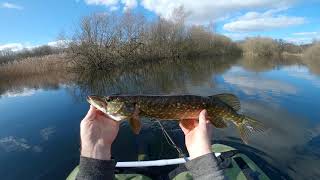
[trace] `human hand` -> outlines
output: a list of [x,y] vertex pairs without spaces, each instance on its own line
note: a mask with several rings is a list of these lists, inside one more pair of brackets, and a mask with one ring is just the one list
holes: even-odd
[[81,122],[80,126],[81,146],[81,156],[97,159],[106,160],[110,160],[111,156],[111,146],[117,135],[119,130],[119,122],[115,121],[91,105],[89,110],[87,114]]
[[195,119],[187,123],[193,123],[193,128],[186,128],[181,121],[180,124],[179,124],[181,128],[185,135],[185,143],[191,159],[207,154],[212,152],[211,149],[210,137],[212,133],[212,128],[210,123],[206,120],[206,116],[207,112],[206,110],[202,110],[199,115],[199,121],[198,123]]

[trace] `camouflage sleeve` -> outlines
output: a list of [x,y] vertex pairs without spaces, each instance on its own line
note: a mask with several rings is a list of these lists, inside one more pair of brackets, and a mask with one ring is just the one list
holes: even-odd
[[114,173],[116,162],[113,160],[101,160],[83,157],[80,157],[79,171],[77,175],[76,180],[105,180],[110,179],[110,180],[115,178]]
[[219,180],[226,179],[223,174],[223,170],[221,170],[218,166],[216,157],[211,153],[204,155],[196,158],[186,163],[186,167],[192,175],[195,180],[213,180],[211,179]]

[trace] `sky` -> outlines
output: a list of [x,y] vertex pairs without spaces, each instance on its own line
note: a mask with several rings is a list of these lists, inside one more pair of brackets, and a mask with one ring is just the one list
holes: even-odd
[[122,13],[129,9],[143,13],[150,18],[158,16],[165,18],[170,18],[173,10],[178,7],[183,6],[188,15],[187,20],[188,24],[206,25],[210,23],[214,24],[216,32],[227,36],[235,40],[241,40],[246,37],[259,36],[265,36],[277,39],[281,39],[298,44],[310,43],[315,39],[320,39],[320,0],[231,0],[135,0],[29,0],[0,0],[0,50],[8,48],[15,50],[43,45],[47,44],[51,45],[55,44],[59,35],[64,34],[68,36],[72,36],[72,32],[76,29],[81,17],[95,13],[113,12]]

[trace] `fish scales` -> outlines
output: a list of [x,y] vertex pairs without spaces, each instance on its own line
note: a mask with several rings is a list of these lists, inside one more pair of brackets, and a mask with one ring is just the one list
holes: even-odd
[[181,121],[193,119],[198,119],[199,114],[203,109],[207,110],[208,119],[216,128],[223,128],[227,127],[227,122],[231,122],[236,125],[240,133],[241,138],[246,144],[248,136],[257,131],[262,131],[266,129],[259,121],[244,115],[240,114],[237,112],[240,108],[240,103],[237,97],[232,94],[219,94],[207,97],[192,95],[180,95],[158,96],[151,95],[147,96],[139,96],[141,95],[133,96],[124,95],[108,96],[104,97],[100,96],[88,96],[88,102],[117,121],[123,120],[127,119],[135,133],[139,133],[141,128],[140,117],[144,117],[155,118],[163,120],[179,120]]

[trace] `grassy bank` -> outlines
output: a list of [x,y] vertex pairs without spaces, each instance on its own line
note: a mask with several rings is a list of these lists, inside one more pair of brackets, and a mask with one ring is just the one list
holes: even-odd
[[24,77],[28,76],[41,75],[51,73],[64,72],[71,67],[71,65],[66,59],[66,54],[56,54],[52,55],[48,55],[40,57],[32,57],[20,60],[12,61],[9,62],[1,65],[0,68],[0,75],[1,79],[11,78],[18,77]]

